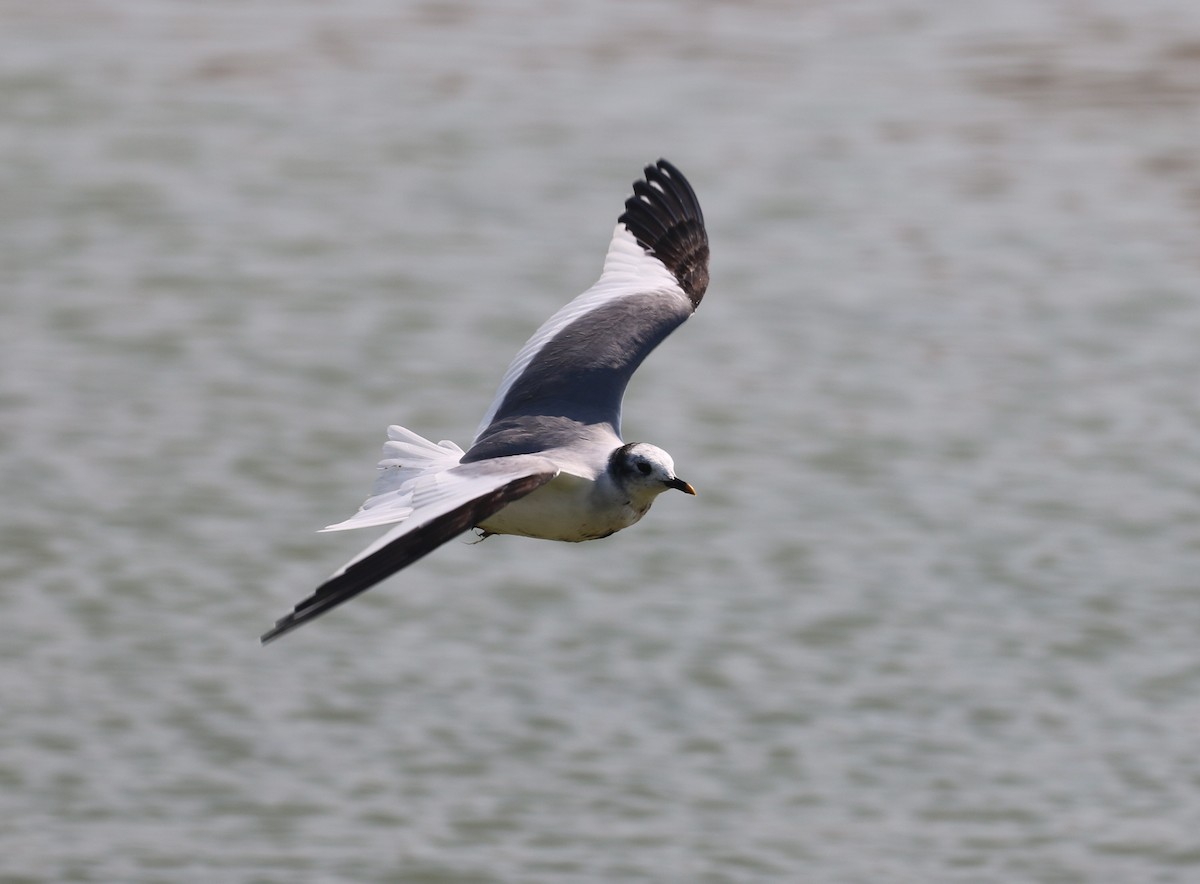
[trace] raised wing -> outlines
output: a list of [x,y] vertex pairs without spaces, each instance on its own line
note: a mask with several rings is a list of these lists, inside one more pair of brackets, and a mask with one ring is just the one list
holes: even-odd
[[366,590],[497,512],[512,501],[527,495],[556,476],[559,469],[549,460],[535,457],[515,457],[479,463],[456,466],[432,477],[413,497],[411,515],[341,568],[260,638],[265,644],[303,625]]
[[621,401],[629,378],[650,352],[697,309],[707,287],[709,247],[701,210],[690,184],[674,166],[662,159],[645,169],[645,178],[636,182],[612,238],[599,282],[552,316],[521,349],[507,371],[464,462],[504,453],[509,440],[530,417],[561,418],[576,424],[606,424],[619,436]]

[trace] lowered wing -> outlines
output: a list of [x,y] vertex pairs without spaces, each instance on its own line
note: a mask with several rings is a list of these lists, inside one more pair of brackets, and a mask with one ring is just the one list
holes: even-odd
[[411,512],[406,519],[341,568],[260,638],[264,645],[301,626],[361,593],[497,512],[512,501],[527,495],[556,476],[559,469],[550,461],[535,457],[512,457],[475,464],[457,466],[432,476],[413,495]]

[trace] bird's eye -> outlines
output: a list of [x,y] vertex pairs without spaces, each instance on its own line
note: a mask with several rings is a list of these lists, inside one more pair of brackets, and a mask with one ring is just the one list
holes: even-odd
[[643,475],[649,475],[651,471],[651,466],[646,462],[642,461],[637,463],[637,468],[639,472]]

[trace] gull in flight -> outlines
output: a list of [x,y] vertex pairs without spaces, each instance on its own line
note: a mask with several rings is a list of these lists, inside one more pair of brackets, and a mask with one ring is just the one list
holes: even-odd
[[624,443],[620,435],[622,395],[632,374],[653,349],[696,310],[707,288],[709,249],[701,208],[689,183],[672,164],[663,159],[645,169],[617,222],[599,280],[546,321],[521,349],[509,367],[468,451],[447,440],[436,444],[404,428],[392,425],[370,496],[353,517],[322,530],[329,531],[389,525],[395,526],[336,572],[260,638],[265,644],[307,623],[366,590],[470,528],[484,535],[503,534],[575,542],[604,538],[641,520],[659,493],[672,489],[695,495],[694,487],[676,475],[672,458],[664,450],[646,443]]

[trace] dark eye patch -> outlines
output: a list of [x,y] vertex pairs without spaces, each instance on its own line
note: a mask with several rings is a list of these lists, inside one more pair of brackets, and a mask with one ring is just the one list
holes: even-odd
[[647,463],[643,461],[638,463],[637,466],[638,471],[643,475],[649,475],[651,471],[651,466]]

